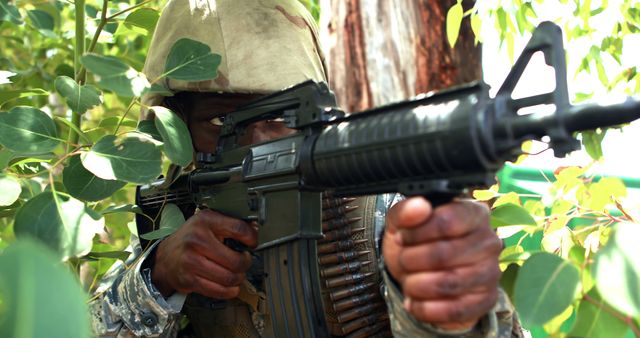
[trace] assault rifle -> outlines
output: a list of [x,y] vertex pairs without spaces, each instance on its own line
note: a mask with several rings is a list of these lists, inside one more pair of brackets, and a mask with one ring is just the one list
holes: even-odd
[[[486,84],[476,83],[423,96],[356,114],[347,115],[337,108],[335,99],[326,84],[309,81],[250,103],[225,118],[215,154],[198,154],[196,169],[171,180],[162,180],[140,187],[137,203],[146,213],[156,215],[165,203],[174,203],[184,209],[210,208],[231,216],[259,223],[259,245],[256,250],[262,256],[265,272],[264,277],[274,337],[329,337],[321,297],[316,241],[321,237],[321,193],[327,191],[338,197],[397,192],[407,195],[424,195],[437,204],[446,202],[469,187],[490,185],[505,161],[513,160],[520,154],[522,141],[547,137],[556,156],[562,156],[580,147],[572,133],[630,122],[640,117],[640,102],[631,100],[611,106],[588,105],[572,106],[568,99],[565,58],[561,30],[549,21],[539,26],[495,97],[490,99]],[[555,89],[549,93],[514,99],[512,93],[532,55],[541,51],[547,64],[555,69]],[[247,126],[257,121],[282,118],[286,126],[297,131],[291,135],[251,146],[240,146],[237,141]],[[555,105],[555,112],[519,115],[520,109],[540,105]]]

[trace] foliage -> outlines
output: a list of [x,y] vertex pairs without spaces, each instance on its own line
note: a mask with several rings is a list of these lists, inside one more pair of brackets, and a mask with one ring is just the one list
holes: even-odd
[[[88,331],[86,297],[81,288],[61,262],[76,270],[85,290],[92,291],[105,269],[117,259],[126,259],[128,225],[138,208],[125,203],[131,201],[133,186],[150,182],[160,176],[164,161],[186,166],[192,159],[192,144],[185,125],[172,111],[161,107],[142,107],[141,97],[164,78],[187,80],[208,80],[215,77],[220,56],[212,53],[208,46],[194,40],[182,39],[172,48],[163,77],[149,80],[140,72],[150,38],[159,16],[160,1],[76,1],[72,3],[53,1],[35,3],[0,0],[0,48],[11,51],[0,58],[0,233],[0,319],[1,336],[14,337],[87,337]],[[135,124],[140,108],[155,110],[155,124]],[[54,310],[64,304],[65,311]],[[32,243],[33,238],[46,246]]]
[[[474,191],[474,197],[492,204],[492,223],[507,245],[501,256],[501,266],[504,272],[501,284],[511,296],[526,328],[532,330],[534,336],[573,337],[619,337],[640,336],[638,305],[640,290],[639,247],[636,242],[640,231],[639,219],[635,214],[640,206],[627,197],[627,189],[623,181],[617,178],[596,176],[591,167],[566,167],[557,169],[549,181],[547,194],[519,196],[514,192],[500,193],[499,184],[487,190]],[[640,91],[640,76],[636,70],[637,62],[625,61],[625,52],[640,35],[640,2],[631,0],[611,1],[568,0],[559,1],[515,0],[511,2],[477,1],[471,9],[462,14],[461,1],[451,7],[447,16],[447,29],[450,45],[454,45],[459,28],[465,18],[469,19],[478,43],[492,35],[497,35],[513,62],[519,40],[525,40],[539,22],[551,20],[563,28],[566,48],[571,51],[568,57],[568,70],[573,84],[583,82],[588,84],[575,93],[574,101],[582,101],[610,92],[637,95]],[[595,162],[605,157],[601,145],[606,129],[582,133],[582,146]]]

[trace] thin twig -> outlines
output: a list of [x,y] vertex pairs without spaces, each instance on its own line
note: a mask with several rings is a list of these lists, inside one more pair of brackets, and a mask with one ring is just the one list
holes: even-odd
[[593,304],[601,308],[615,317],[621,320],[627,324],[633,332],[636,337],[640,337],[640,330],[635,324],[632,317],[626,316],[619,313],[615,310],[609,307],[604,301],[600,302],[593,298],[588,295],[584,295],[583,300]]
[[133,10],[147,4],[151,2],[153,0],[148,0],[141,3],[128,8],[114,14],[108,17],[107,16],[107,20],[111,20],[119,16],[120,15]]

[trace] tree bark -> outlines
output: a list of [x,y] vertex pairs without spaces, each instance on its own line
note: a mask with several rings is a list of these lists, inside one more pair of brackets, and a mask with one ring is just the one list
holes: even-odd
[[322,13],[320,31],[329,70],[330,84],[337,96],[341,107],[350,112],[354,112],[415,96],[420,93],[441,89],[481,79],[481,69],[480,48],[474,44],[474,38],[468,18],[464,20],[455,48],[451,48],[447,40],[445,20],[447,11],[457,0],[321,0]]

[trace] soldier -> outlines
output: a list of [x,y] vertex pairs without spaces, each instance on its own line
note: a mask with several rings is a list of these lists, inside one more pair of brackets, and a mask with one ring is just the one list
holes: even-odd
[[[487,207],[471,201],[459,200],[434,209],[425,198],[402,199],[397,196],[372,196],[360,200],[326,198],[324,209],[326,238],[319,246],[322,277],[326,285],[324,301],[331,334],[357,336],[402,336],[503,337],[520,336],[520,331],[512,307],[497,285],[500,275],[498,260],[501,243],[489,226]],[[232,238],[250,247],[257,246],[257,231],[252,225],[210,210],[201,210],[187,220],[174,234],[154,243],[132,241],[134,251],[127,264],[115,265],[106,276],[92,305],[94,333],[101,336],[181,336],[256,337],[269,334],[269,319],[260,285],[259,263],[250,253],[233,251],[222,243],[222,238]],[[196,151],[214,153],[222,118],[240,105],[261,96],[310,79],[326,82],[326,72],[313,19],[297,0],[170,0],[162,14],[153,37],[144,71],[151,80],[161,76],[170,47],[180,38],[188,38],[208,44],[222,59],[216,80],[195,83],[162,78],[160,83],[176,94],[172,96],[148,95],[143,100],[146,107],[164,105],[180,115],[189,127]],[[250,126],[241,142],[251,144],[283,136],[291,132],[279,121],[261,121]],[[185,314],[189,325],[180,319]]]

